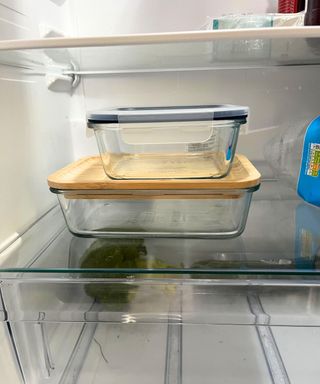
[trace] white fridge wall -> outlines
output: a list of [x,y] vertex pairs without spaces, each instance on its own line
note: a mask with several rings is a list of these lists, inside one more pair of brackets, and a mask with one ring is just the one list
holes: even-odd
[[68,123],[69,103],[68,95],[48,93],[43,77],[30,77],[24,79],[12,71],[2,68],[0,74],[0,92],[1,114],[2,136],[0,144],[1,159],[0,168],[2,179],[0,215],[3,219],[0,229],[0,237],[1,243],[11,239],[24,228],[35,220],[56,202],[56,197],[50,194],[46,181],[47,176],[55,170],[69,162],[72,158],[70,134]]
[[[44,76],[25,76],[12,68],[0,66],[1,133],[0,150],[1,155],[0,170],[2,177],[0,212],[2,219],[2,224],[0,228],[0,247],[13,238],[24,228],[31,223],[56,202],[55,196],[50,195],[46,182],[47,175],[68,162],[72,159],[71,141],[69,126],[70,96],[66,94],[60,94],[49,92],[46,87]],[[69,26],[68,21],[67,4],[60,7],[48,0],[27,0],[5,1],[1,0],[0,5],[0,38],[8,39],[25,38],[39,38],[39,24],[43,23],[68,32]]]
[[75,17],[74,21],[80,35],[122,34],[143,33],[194,30],[199,29],[204,25],[207,16],[221,16],[222,14],[250,12],[257,13],[274,12],[277,7],[277,0],[226,0],[224,1],[214,0],[118,0],[69,0],[72,5],[72,13]]
[[39,38],[39,24],[43,23],[56,28],[67,34],[71,33],[69,19],[68,4],[66,3],[59,7],[49,0],[0,0],[0,40],[13,39],[26,39]]

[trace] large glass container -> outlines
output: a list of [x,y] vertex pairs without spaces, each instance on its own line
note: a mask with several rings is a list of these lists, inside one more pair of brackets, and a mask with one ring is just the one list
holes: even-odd
[[207,180],[199,181],[195,180],[145,181],[121,181],[107,179],[98,158],[86,158],[73,163],[59,171],[49,177],[49,184],[51,191],[57,195],[68,226],[72,233],[82,236],[105,237],[173,237],[215,238],[234,237],[240,235],[245,227],[250,205],[252,193],[258,189],[260,184],[260,174],[250,162],[243,155],[237,155],[231,171],[227,177],[217,180]]
[[143,236],[162,237],[206,237],[210,238],[225,237],[232,237],[240,235],[244,229],[248,214],[252,193],[259,188],[256,187],[241,190],[229,191],[218,190],[214,191],[206,191],[205,195],[202,190],[186,191],[182,191],[178,195],[169,190],[146,192],[148,191],[129,191],[125,194],[112,195],[102,194],[98,191],[88,191],[88,195],[84,196],[82,191],[66,191],[52,190],[58,197],[68,226],[71,232],[77,235],[100,237],[116,236],[135,237]]

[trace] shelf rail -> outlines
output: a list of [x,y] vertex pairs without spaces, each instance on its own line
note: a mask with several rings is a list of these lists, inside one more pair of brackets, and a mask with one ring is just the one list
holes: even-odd
[[271,329],[269,325],[270,323],[270,317],[264,310],[262,304],[258,295],[254,294],[249,294],[247,298],[250,310],[255,317],[257,324],[263,324],[261,325],[256,325],[256,329],[266,360],[270,374],[273,384],[290,384],[290,380],[283,362],[275,340]]

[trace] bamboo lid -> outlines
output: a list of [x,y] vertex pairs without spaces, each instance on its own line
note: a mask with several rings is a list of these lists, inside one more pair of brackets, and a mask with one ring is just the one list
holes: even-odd
[[105,174],[100,157],[96,156],[92,157],[86,157],[72,163],[50,175],[48,178],[48,183],[49,187],[59,190],[172,190],[187,190],[192,189],[219,190],[244,189],[257,186],[260,182],[261,175],[249,160],[244,155],[236,154],[233,164],[229,173],[226,177],[219,179],[171,179],[149,180],[115,180],[111,179]]

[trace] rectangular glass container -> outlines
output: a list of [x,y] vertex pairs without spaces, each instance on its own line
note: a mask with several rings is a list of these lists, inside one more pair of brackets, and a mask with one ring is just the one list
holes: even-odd
[[95,133],[104,169],[109,177],[115,179],[142,179],[219,178],[227,175],[234,157],[240,126],[246,122],[248,111],[247,107],[227,105],[213,105],[209,106],[195,106],[136,108],[121,108],[113,110],[93,112],[88,115],[88,127],[93,128]]
[[68,226],[72,233],[82,236],[105,237],[174,237],[215,238],[234,237],[240,235],[245,227],[251,200],[252,193],[259,188],[260,180],[260,174],[249,161],[243,155],[237,155],[231,171],[226,178],[215,180],[210,180],[132,181],[121,181],[107,179],[98,158],[86,158],[72,164],[50,176],[48,181],[52,192],[57,194]]
[[85,196],[82,191],[66,191],[52,190],[52,192],[57,193],[67,224],[71,232],[77,235],[100,237],[116,236],[135,237],[143,236],[166,237],[206,237],[210,238],[223,237],[232,237],[240,235],[244,229],[246,222],[252,194],[258,188],[256,187],[241,190],[229,191],[206,191],[205,195],[202,190],[188,191],[178,191],[184,194],[174,194],[171,190],[155,191],[129,191],[125,194],[104,194],[99,191],[89,191]]

